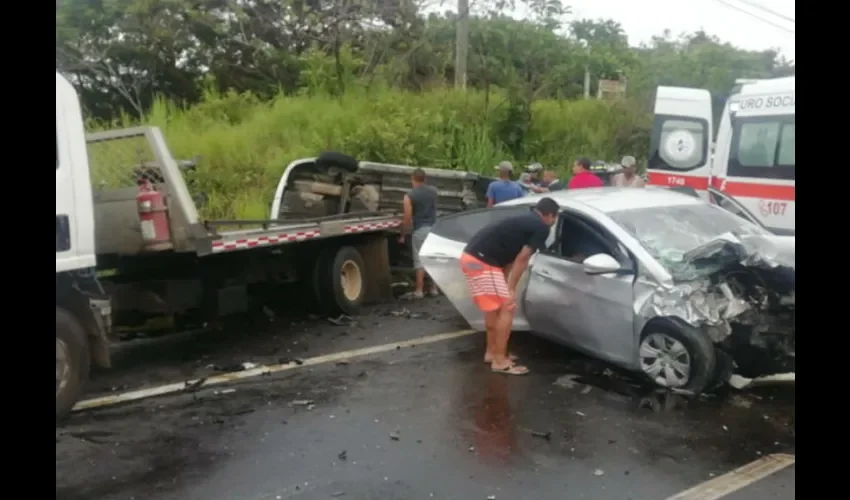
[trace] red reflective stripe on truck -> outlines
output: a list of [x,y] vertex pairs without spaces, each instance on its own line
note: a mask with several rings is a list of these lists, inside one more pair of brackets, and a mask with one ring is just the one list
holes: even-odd
[[737,198],[741,197],[769,199],[787,201],[795,201],[795,186],[758,183],[752,183],[726,180],[719,178],[712,178],[712,187],[718,190]]
[[650,171],[648,174],[648,183],[652,185],[672,187],[688,187],[697,190],[706,190],[708,187],[708,178],[703,176],[698,176],[674,174],[664,172]]

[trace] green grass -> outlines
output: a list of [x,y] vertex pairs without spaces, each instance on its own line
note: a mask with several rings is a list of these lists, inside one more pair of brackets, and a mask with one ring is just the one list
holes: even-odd
[[[612,104],[598,101],[535,101],[532,106],[532,119],[524,134],[519,153],[513,157],[500,134],[506,128],[509,111],[505,98],[498,93],[486,97],[482,92],[439,89],[423,93],[382,90],[370,93],[357,91],[338,98],[323,96],[280,96],[263,103],[251,95],[207,93],[201,103],[186,109],[165,101],[156,102],[144,122],[162,128],[174,157],[180,159],[201,156],[195,182],[210,198],[203,210],[203,218],[264,218],[278,180],[288,163],[298,158],[315,156],[326,150],[340,151],[364,160],[491,173],[493,165],[505,159],[517,162],[537,161],[566,173],[577,155],[610,161],[626,153],[642,157],[648,142],[649,113],[631,108],[627,103]],[[126,119],[116,126],[135,125]],[[89,128],[105,128],[102,123]]]

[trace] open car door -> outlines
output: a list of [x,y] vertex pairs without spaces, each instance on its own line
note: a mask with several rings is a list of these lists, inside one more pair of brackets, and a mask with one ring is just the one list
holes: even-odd
[[[472,301],[465,278],[460,266],[460,258],[467,243],[476,233],[491,223],[528,212],[532,208],[527,205],[511,205],[513,206],[496,207],[458,213],[439,218],[424,242],[420,252],[420,259],[427,273],[436,283],[451,303],[470,325],[474,329],[484,331],[484,315]],[[514,330],[529,330],[528,322],[518,309],[514,318]],[[517,288],[524,286],[521,281]]]

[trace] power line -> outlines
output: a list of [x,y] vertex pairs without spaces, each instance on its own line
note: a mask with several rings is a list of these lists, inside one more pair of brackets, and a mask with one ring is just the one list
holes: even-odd
[[742,8],[728,2],[724,0],[714,0],[727,7],[748,15],[763,22],[788,33],[794,36],[795,32],[789,29],[774,22],[764,18],[752,12],[746,10]]
[[761,4],[747,0],[738,0],[739,2],[754,8],[758,9],[776,17],[780,18],[792,23],[795,23],[795,19],[787,16],[763,6]]

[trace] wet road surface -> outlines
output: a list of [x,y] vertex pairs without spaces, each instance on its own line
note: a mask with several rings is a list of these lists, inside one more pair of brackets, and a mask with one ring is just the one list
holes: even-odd
[[[533,371],[524,378],[492,374],[482,362],[481,334],[255,378],[232,384],[79,413],[57,429],[57,499],[316,499],[337,498],[394,500],[438,499],[663,499],[771,453],[795,453],[793,391],[775,389],[688,401],[649,393],[630,378],[548,342],[517,333],[513,347]],[[442,298],[421,303],[380,306],[351,324],[336,327],[323,319],[292,323],[282,320],[254,326],[241,333],[187,335],[162,342],[150,342],[128,348],[118,358],[119,367],[94,381],[91,396],[207,375],[246,361],[265,364],[333,353],[465,328]],[[793,466],[727,497],[731,499],[794,499]]]

